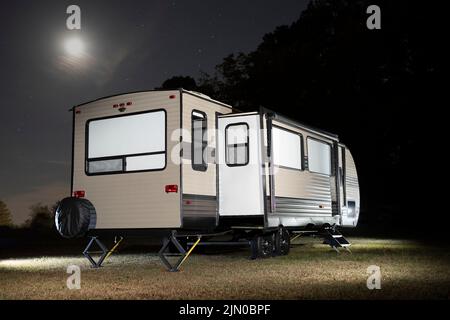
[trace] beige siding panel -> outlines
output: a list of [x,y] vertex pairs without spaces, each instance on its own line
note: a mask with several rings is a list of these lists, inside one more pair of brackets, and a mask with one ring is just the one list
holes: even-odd
[[[216,124],[215,120],[216,112],[223,114],[227,114],[233,111],[229,108],[218,104],[186,93],[183,93],[183,141],[187,143],[190,147],[192,141],[191,132],[192,128],[191,123],[191,115],[193,110],[198,110],[207,114],[208,147],[215,150],[216,146],[216,139],[215,132]],[[190,159],[183,159],[183,193],[187,194],[216,196],[216,167],[214,159],[208,158],[208,167],[206,172],[196,171],[192,170],[192,163]],[[186,153],[191,154],[190,150]]]
[[[325,175],[303,171],[280,168],[275,168],[275,196],[278,197],[299,198],[306,199],[314,199],[324,201],[326,203],[331,203],[331,198],[330,177]],[[273,121],[273,125],[287,129],[302,134],[304,143],[304,155],[307,156],[307,138],[309,137],[319,139],[326,142],[332,143],[332,140],[325,138],[321,136],[299,128],[282,123],[278,121]]]
[[[75,108],[82,112],[76,115],[74,145],[74,190],[85,190],[87,199],[91,200],[97,211],[97,229],[176,228],[181,226],[180,213],[180,194],[165,194],[164,186],[170,184],[180,184],[180,166],[171,161],[170,152],[180,141],[170,141],[171,133],[180,126],[180,94],[178,90],[171,92],[147,92],[123,95],[104,99]],[[85,130],[86,122],[90,119],[121,114],[117,110],[112,108],[114,104],[125,103],[129,101],[133,103],[123,115],[139,112],[160,109],[165,109],[167,113],[167,168],[163,171],[96,176],[86,176],[85,171]],[[176,95],[176,99],[169,99],[169,95]]]
[[311,199],[321,200],[327,202],[331,202],[330,177],[305,171],[303,172],[280,168],[281,169],[276,169],[275,180],[275,197],[281,197]]
[[356,202],[356,206],[359,207],[360,196],[358,176],[356,166],[350,151],[347,148],[345,152],[346,168],[346,184],[347,200],[354,201]]

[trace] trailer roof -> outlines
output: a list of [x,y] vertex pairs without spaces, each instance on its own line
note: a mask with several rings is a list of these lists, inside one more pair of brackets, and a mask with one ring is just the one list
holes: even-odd
[[[178,89],[161,89],[145,90],[130,92],[126,92],[103,97],[90,101],[76,105],[69,110],[74,111],[74,108],[83,106],[88,104],[106,99],[120,96],[130,94],[152,92],[161,92],[178,91],[182,93],[189,94],[198,98],[212,102],[231,109],[236,112],[240,111],[234,108],[230,105],[221,102],[201,93],[180,88]],[[318,128],[302,123],[296,120],[283,115],[279,113],[263,107],[261,107],[259,112],[273,115],[274,119],[284,122],[291,125],[299,127],[330,138],[334,140],[338,140],[338,135],[334,134]]]
[[287,124],[307,130],[312,132],[329,138],[334,140],[338,140],[339,139],[338,135],[303,123],[279,113],[263,107],[262,106],[260,112],[263,113],[272,115],[273,119],[278,120]]
[[211,102],[218,104],[222,106],[227,107],[233,110],[237,110],[235,108],[230,105],[227,104],[214,99],[207,95],[203,94],[199,92],[182,89],[179,89],[184,93],[186,93]]
[[127,92],[117,94],[106,96],[99,98],[73,106],[69,111],[73,111],[74,108],[83,106],[88,104],[106,99],[120,96],[130,94],[142,93],[151,92],[160,92],[179,91],[183,93],[189,94],[205,100],[207,100],[225,107],[227,107],[234,110],[234,108],[233,107],[229,105],[213,99],[210,97],[201,93],[193,91],[186,90],[182,88],[178,88],[180,89],[163,89],[143,90],[139,91]]

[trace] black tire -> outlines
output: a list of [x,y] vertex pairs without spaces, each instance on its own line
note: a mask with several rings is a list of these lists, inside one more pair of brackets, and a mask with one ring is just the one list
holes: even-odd
[[258,237],[254,237],[254,238],[250,240],[251,255],[250,259],[253,260],[257,259],[258,257],[258,240],[257,242]]
[[62,237],[70,239],[84,236],[90,229],[94,229],[96,224],[96,211],[90,200],[71,197],[62,200],[57,207],[55,214],[55,224],[57,230]]
[[257,257],[263,259],[268,258],[273,256],[274,252],[274,239],[273,234],[268,234],[270,235],[263,235],[257,236],[256,241]]
[[290,237],[289,233],[284,227],[280,227],[275,234],[275,255],[281,256],[286,255],[288,255],[290,250]]

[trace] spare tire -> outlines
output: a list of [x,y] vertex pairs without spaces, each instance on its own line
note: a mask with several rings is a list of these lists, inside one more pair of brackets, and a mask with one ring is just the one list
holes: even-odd
[[96,211],[90,200],[71,197],[62,200],[57,207],[55,214],[55,224],[58,231],[63,238],[78,238],[84,236],[88,230],[95,228],[96,222]]

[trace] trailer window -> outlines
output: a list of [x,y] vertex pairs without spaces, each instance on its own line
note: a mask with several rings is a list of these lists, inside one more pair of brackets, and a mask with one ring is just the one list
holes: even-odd
[[313,139],[308,138],[308,159],[309,171],[312,172],[328,175],[331,175],[331,146],[327,143]]
[[158,110],[149,112],[91,120],[87,124],[86,132],[87,136],[86,157],[86,173],[89,175],[134,172],[161,170],[166,167],[166,114],[164,110]]
[[226,164],[231,167],[236,166],[246,166],[249,162],[249,128],[248,124],[244,123],[240,123],[236,124],[228,125],[225,130],[226,158]]
[[192,141],[191,156],[192,166],[193,170],[200,171],[206,171],[208,166],[206,159],[206,153],[205,151],[208,145],[207,134],[207,115],[203,112],[198,111],[194,110],[192,113]]
[[299,170],[303,170],[302,162],[303,156],[303,140],[302,136],[298,133],[297,133],[278,127],[273,126],[272,131],[273,153],[274,165],[284,168],[291,169]]

